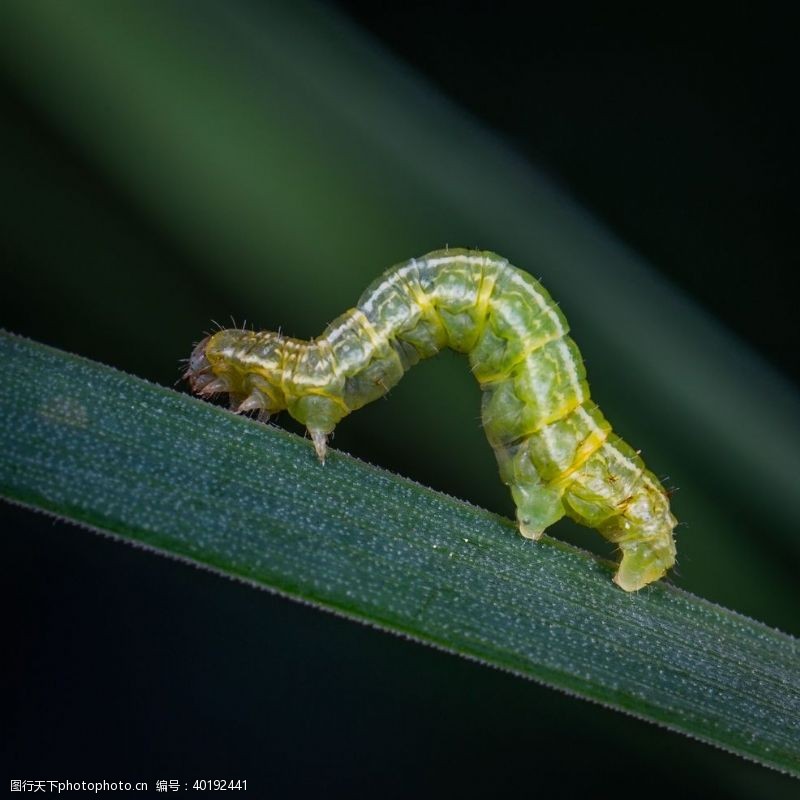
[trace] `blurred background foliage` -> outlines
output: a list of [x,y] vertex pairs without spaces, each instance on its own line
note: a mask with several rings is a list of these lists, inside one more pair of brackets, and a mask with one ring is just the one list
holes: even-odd
[[[581,18],[548,8],[534,31],[517,12],[498,13],[490,4],[179,2],[14,2],[0,10],[4,152],[1,319],[3,327],[171,386],[192,344],[218,319],[313,336],[387,266],[447,244],[493,249],[538,276],[560,301],[587,362],[594,395],[614,425],[674,487],[679,539],[677,585],[798,635],[797,477],[800,472],[796,297],[786,289],[795,255],[797,133],[792,111],[792,56],[780,21],[746,16],[688,24],[663,12]],[[4,506],[12,609],[10,768],[103,777],[114,769],[136,779],[240,776],[265,789],[407,793],[437,786],[468,795],[551,781],[567,793],[609,786],[625,758],[627,781],[704,794],[789,796],[789,781],[705,747],[526,683],[319,614]],[[447,353],[414,369],[388,397],[342,423],[333,444],[364,459],[509,516],[513,509],[479,425],[479,392],[460,357]],[[596,535],[563,522],[553,533],[600,552]]]

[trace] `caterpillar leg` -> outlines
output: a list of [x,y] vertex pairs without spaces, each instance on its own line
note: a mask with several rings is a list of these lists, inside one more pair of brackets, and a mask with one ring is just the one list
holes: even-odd
[[316,453],[320,463],[324,465],[327,452],[327,444],[328,434],[318,429],[307,429],[314,445]]
[[517,511],[517,519],[520,533],[523,537],[534,540],[538,540],[546,529],[565,515],[565,511],[560,492],[551,490],[541,485],[530,486],[511,485],[510,488]]

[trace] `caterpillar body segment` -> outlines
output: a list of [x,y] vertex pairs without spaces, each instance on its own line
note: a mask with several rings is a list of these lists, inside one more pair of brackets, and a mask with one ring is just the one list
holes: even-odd
[[446,347],[468,354],[471,368],[482,389],[482,423],[497,459],[501,477],[512,493],[521,535],[534,539],[564,515],[595,529],[621,549],[622,557],[614,580],[621,588],[632,592],[665,575],[675,562],[674,520],[666,492],[635,451],[614,434],[599,408],[591,400],[583,362],[562,312],[539,282],[494,253],[459,249],[437,251],[389,269],[369,286],[355,306],[330,323],[319,337],[307,342],[264,331],[222,330],[197,344],[186,372],[194,391],[204,396],[227,391],[237,412],[256,410],[268,415],[285,409],[308,428],[320,460],[324,461],[327,437],[344,416],[387,393],[412,365]]

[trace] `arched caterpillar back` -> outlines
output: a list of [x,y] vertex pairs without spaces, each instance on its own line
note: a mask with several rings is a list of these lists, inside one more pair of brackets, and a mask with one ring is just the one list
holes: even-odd
[[228,392],[235,411],[259,410],[268,415],[285,409],[308,428],[320,460],[324,462],[327,438],[342,417],[387,393],[412,365],[446,347],[469,354],[470,366],[483,391],[482,422],[496,455],[502,480],[511,490],[521,534],[534,540],[565,514],[617,544],[623,554],[614,581],[630,592],[662,577],[675,564],[674,520],[664,488],[636,453],[618,436],[590,398],[583,361],[561,311],[538,281],[494,253],[457,249],[437,251],[388,270],[368,287],[355,306],[333,321],[319,337],[308,342],[265,331],[222,330],[200,342],[193,351],[187,372],[193,390],[202,396]]

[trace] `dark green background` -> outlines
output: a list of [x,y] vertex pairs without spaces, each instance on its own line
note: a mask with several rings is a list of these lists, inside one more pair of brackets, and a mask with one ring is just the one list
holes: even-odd
[[[798,403],[796,295],[790,288],[796,258],[796,67],[785,20],[763,16],[592,15],[536,7],[536,22],[488,4],[300,4],[210,3],[78,4],[66,15],[45,3],[9,5],[3,32],[3,205],[0,325],[167,385],[210,319],[234,317],[307,337],[354,301],[365,284],[389,264],[446,244],[494,248],[543,279],[565,308],[587,360],[593,391],[611,420],[678,489],[679,585],[798,634],[796,493],[776,504],[758,464],[771,458],[769,441],[750,459],[719,455],[685,407],[651,388],[714,354],[718,339],[691,339],[677,360],[657,343],[712,314],[731,350],[718,357],[730,374],[741,358],[741,393],[758,397],[760,376],[770,375],[758,411],[767,419]],[[792,796],[789,780],[676,736],[520,681],[248,589],[4,505],[8,706],[2,755],[9,777],[142,780],[241,777],[259,794],[460,794],[617,791],[741,797]],[[512,510],[478,423],[478,391],[461,360],[447,354],[414,370],[389,397],[343,423],[333,445],[442,490],[509,515]],[[605,255],[585,268],[618,289],[618,306],[598,298],[599,315],[584,314],[587,292],[558,254],[538,261],[510,220],[529,195],[513,178],[532,164],[564,192],[524,205],[534,230],[562,197],[565,217],[550,246],[596,235],[603,246],[642,255],[652,267],[618,273]],[[682,290],[687,317],[623,333],[633,347],[650,347],[653,375],[626,369],[628,354],[608,345],[616,328],[656,307],[663,279]],[[601,551],[593,536],[564,524],[555,533]],[[117,53],[141,76],[135,90],[109,56]],[[582,203],[625,245],[615,242],[571,204]],[[508,166],[508,180],[485,175],[493,159]],[[755,352],[784,377],[753,370]],[[444,152],[428,149],[438,129],[449,136]],[[729,436],[743,439],[753,420],[739,419]],[[712,374],[700,392],[717,402]]]

